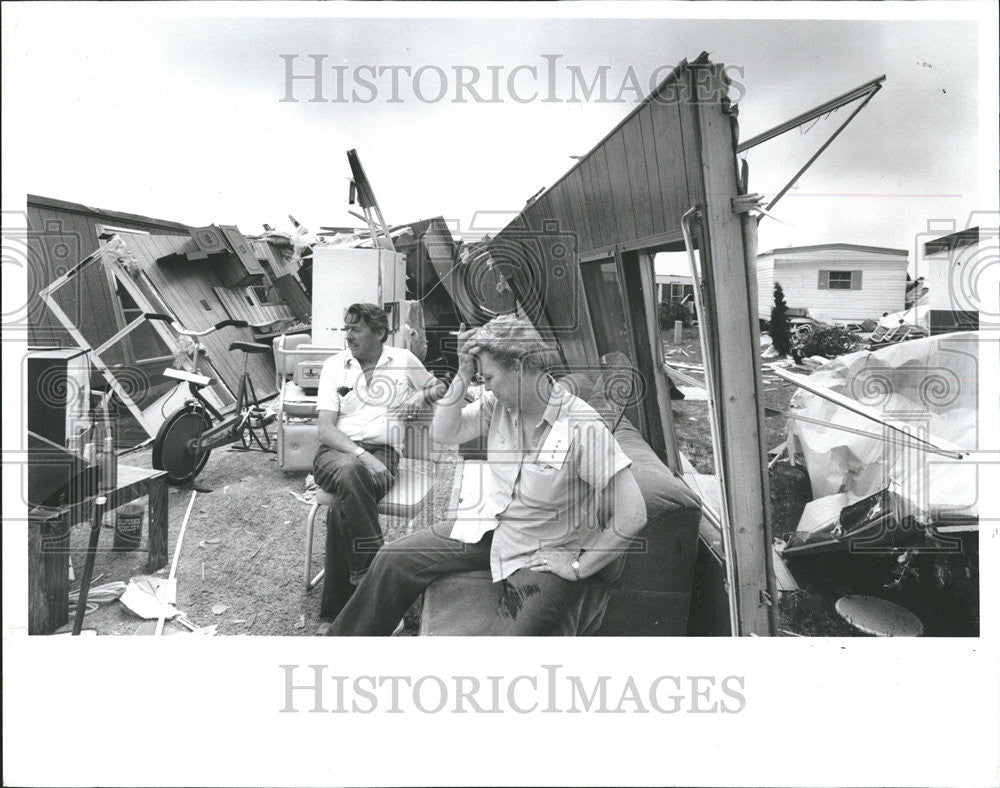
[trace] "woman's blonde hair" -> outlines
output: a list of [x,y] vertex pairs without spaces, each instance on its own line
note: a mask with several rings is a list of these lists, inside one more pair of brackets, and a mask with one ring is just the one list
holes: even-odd
[[511,370],[520,364],[546,373],[559,363],[559,356],[549,343],[542,339],[535,327],[529,321],[514,314],[497,316],[479,328],[472,339],[483,351],[488,352],[502,366]]

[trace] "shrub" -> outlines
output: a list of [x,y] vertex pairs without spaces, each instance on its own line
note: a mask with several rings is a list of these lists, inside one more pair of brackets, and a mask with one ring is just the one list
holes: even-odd
[[678,303],[674,302],[663,302],[658,305],[658,319],[661,330],[672,330],[675,321],[680,320],[684,327],[689,327],[692,322],[692,315],[685,307]]
[[818,355],[831,358],[856,350],[859,346],[857,339],[848,329],[838,326],[817,326],[813,332],[802,344],[800,351],[803,356],[809,356]]
[[771,310],[770,323],[770,332],[774,348],[780,356],[786,356],[790,353],[792,344],[791,339],[790,324],[787,312],[787,306],[780,283],[774,283],[774,304]]

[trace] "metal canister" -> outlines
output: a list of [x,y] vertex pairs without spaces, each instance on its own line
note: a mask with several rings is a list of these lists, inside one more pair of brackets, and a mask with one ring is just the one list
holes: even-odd
[[125,504],[116,511],[113,550],[118,551],[129,551],[137,549],[141,545],[144,515],[144,508],[138,504]]

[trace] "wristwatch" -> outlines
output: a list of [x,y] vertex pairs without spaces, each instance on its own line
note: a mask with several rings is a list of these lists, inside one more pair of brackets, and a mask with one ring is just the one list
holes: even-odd
[[362,455],[367,451],[364,448],[359,446],[354,451],[354,456],[359,458]]
[[575,580],[579,581],[581,578],[580,573],[580,569],[579,556],[571,562],[570,567],[575,575]]

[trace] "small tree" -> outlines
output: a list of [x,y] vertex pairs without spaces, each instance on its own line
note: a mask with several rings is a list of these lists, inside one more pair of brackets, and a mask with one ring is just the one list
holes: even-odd
[[770,319],[770,331],[774,348],[782,356],[787,356],[791,350],[791,335],[790,324],[787,312],[788,308],[784,296],[782,286],[778,283],[774,284],[774,304],[771,310]]

